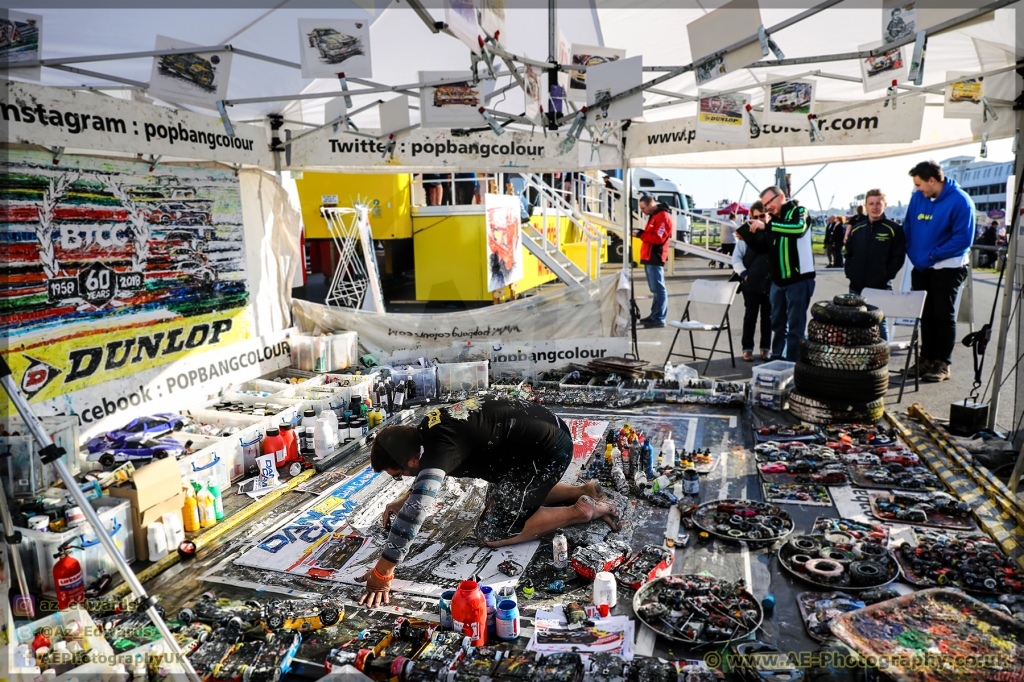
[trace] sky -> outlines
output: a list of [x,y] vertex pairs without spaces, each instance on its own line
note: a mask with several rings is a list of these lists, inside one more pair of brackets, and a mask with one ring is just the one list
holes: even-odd
[[[877,187],[885,193],[889,205],[895,206],[909,201],[914,186],[907,172],[920,160],[932,159],[939,162],[955,156],[971,156],[979,160],[980,142],[921,154],[911,154],[880,159],[828,164],[815,179],[822,209],[847,209],[856,196]],[[692,195],[698,208],[716,207],[720,199],[739,200],[748,205],[756,199],[757,190],[748,185],[744,188],[744,178],[735,170],[713,170],[659,169],[653,168],[649,170],[681,184],[685,193]],[[988,142],[988,161],[997,162],[1013,161],[1011,138]],[[771,168],[739,169],[758,189],[774,183],[775,170]],[[787,168],[795,192],[823,166],[817,164],[810,166],[792,166]],[[796,195],[808,209],[816,211],[820,208],[812,183],[808,185]]]

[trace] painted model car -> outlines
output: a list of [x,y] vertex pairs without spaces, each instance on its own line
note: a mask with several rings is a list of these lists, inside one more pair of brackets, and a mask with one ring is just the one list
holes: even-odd
[[219,57],[215,55],[208,60],[196,54],[174,54],[159,57],[159,67],[160,71],[188,81],[206,89],[213,89],[216,73],[215,64],[219,63]]
[[242,676],[243,682],[278,682],[291,668],[291,664],[301,644],[302,638],[301,633],[291,630],[267,633],[264,645],[255,662],[244,670]]
[[631,589],[638,589],[648,582],[668,572],[674,562],[674,553],[666,548],[654,545],[647,545],[625,564],[615,571],[615,576],[618,583]]
[[902,452],[904,453],[884,454],[881,459],[882,464],[898,464],[907,467],[918,466],[920,462],[919,458],[914,453]]
[[777,462],[763,465],[760,467],[762,472],[769,473],[784,473],[788,470],[786,464]]
[[92,438],[87,444],[87,448],[90,453],[94,453],[109,449],[114,443],[130,438],[156,438],[180,429],[189,421],[187,417],[181,415],[168,413],[155,414],[157,415],[138,417],[119,429],[112,430],[103,435]]
[[244,671],[252,666],[262,651],[265,642],[257,640],[251,640],[239,643],[233,648],[227,658],[221,663],[214,666],[212,679],[218,682],[242,682]]
[[413,668],[407,676],[407,682],[431,682],[445,678],[447,672],[451,671],[470,649],[470,638],[459,632],[447,632],[438,630],[433,633],[430,641],[419,654],[414,662]]
[[148,217],[150,222],[165,224],[190,225],[208,225],[212,223],[212,217],[210,211],[201,206],[192,206],[182,203],[161,203],[151,210]]
[[185,452],[186,446],[175,440],[167,438],[146,438],[140,439],[130,438],[119,442],[106,450],[88,455],[87,460],[91,462],[98,462],[105,470],[111,470],[117,466],[126,462],[143,460],[162,459],[169,457],[176,457]]
[[214,630],[210,637],[197,649],[187,657],[201,680],[211,676],[216,667],[223,663],[235,646],[243,638],[237,620],[231,620],[224,626]]
[[212,629],[209,625],[202,623],[191,623],[179,629],[174,635],[175,640],[186,655],[191,653],[197,649],[212,633]]
[[292,630],[309,631],[331,626],[339,622],[345,616],[345,608],[343,602],[325,598],[319,600],[313,599],[273,600],[262,609],[262,621],[269,630],[287,629]]
[[211,592],[206,592],[201,597],[191,608],[185,608],[179,611],[178,619],[187,624],[195,622],[206,623],[217,626],[223,625],[232,619],[237,619],[241,627],[248,628],[262,622],[262,605],[258,602],[253,600],[241,601],[222,598],[218,598]]
[[479,106],[479,101],[477,91],[470,83],[455,83],[438,86],[434,89],[433,102],[434,106],[439,107],[450,105]]
[[880,458],[876,455],[868,453],[852,453],[846,454],[845,458],[849,463],[866,466],[877,466],[880,462]]

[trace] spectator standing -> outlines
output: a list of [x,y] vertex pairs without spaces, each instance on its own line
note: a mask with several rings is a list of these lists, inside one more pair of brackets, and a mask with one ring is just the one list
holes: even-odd
[[[867,191],[865,201],[867,214],[864,218],[853,222],[845,245],[846,251],[845,273],[849,281],[850,293],[860,295],[864,288],[892,290],[892,280],[904,265],[906,252],[903,228],[885,217],[886,198],[879,188]],[[881,337],[888,340],[888,320],[881,325]]]
[[832,251],[832,263],[830,267],[837,268],[844,266],[843,249],[846,231],[845,216],[835,216],[835,221],[831,235]]
[[[994,221],[983,231],[981,235],[976,241],[979,246],[996,246],[997,242],[998,228],[998,222]],[[996,253],[989,251],[981,251],[979,258],[979,267],[983,267],[987,268],[992,267],[996,260]]]
[[826,223],[824,237],[824,249],[827,260],[827,267],[829,268],[833,267],[834,253],[832,243],[832,235],[835,224],[835,216],[828,216]]
[[427,206],[439,206],[442,204],[443,192],[443,188],[440,181],[444,179],[444,174],[430,173],[424,173],[421,178],[426,197],[426,202]]
[[945,178],[942,168],[934,161],[923,161],[910,170],[915,189],[909,204],[904,225],[907,253],[913,265],[911,280],[913,290],[927,292],[921,323],[921,370],[924,381],[937,382],[950,378],[952,354],[956,339],[956,302],[967,273],[975,227],[975,207],[969,195],[952,178]]
[[[786,201],[786,196],[778,186],[770,186],[761,193],[760,198],[766,213],[772,217],[769,222],[750,220],[750,228],[753,233],[764,229],[770,236],[769,251],[769,270],[772,281],[771,292],[773,340],[771,358],[796,362],[799,358],[799,341],[805,337],[807,313],[815,287],[815,274],[810,230],[806,210],[795,201]],[[752,239],[747,246],[760,249]]]
[[[736,221],[737,213],[729,213],[725,222],[721,224],[720,233],[720,249],[723,254],[731,256],[736,248],[736,233],[737,225]],[[724,267],[724,263],[719,263],[719,267]]]
[[[770,357],[771,343],[771,314],[769,262],[767,238],[767,233],[762,231],[758,233],[750,233],[749,239],[761,242],[760,248],[756,250],[748,247],[741,234],[737,232],[737,241],[732,257],[732,267],[741,280],[740,288],[743,296],[745,309],[741,341],[744,361],[750,362],[754,361],[754,335],[756,327],[760,319],[760,356],[763,361]],[[763,204],[758,200],[750,208],[750,219],[763,221],[765,217]]]
[[479,183],[476,179],[476,173],[456,173],[455,177],[457,181],[455,190],[456,196],[456,204],[461,205],[466,205],[482,203],[479,199],[480,191]]
[[668,311],[667,294],[664,276],[664,268],[668,255],[668,242],[672,233],[673,225],[668,208],[665,204],[656,202],[650,195],[644,194],[639,200],[639,208],[649,218],[644,230],[636,229],[632,233],[642,241],[641,254],[641,262],[644,266],[646,278],[653,297],[651,315],[640,320],[644,328],[665,328]]

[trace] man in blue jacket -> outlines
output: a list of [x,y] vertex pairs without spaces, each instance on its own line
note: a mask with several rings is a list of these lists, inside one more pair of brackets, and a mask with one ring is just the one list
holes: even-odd
[[952,354],[956,339],[956,300],[966,276],[975,229],[975,207],[970,197],[953,179],[945,178],[941,167],[932,160],[918,163],[910,172],[916,189],[909,203],[904,226],[907,254],[914,266],[911,274],[912,290],[928,292],[921,320],[921,374],[924,381],[939,382],[950,378]]

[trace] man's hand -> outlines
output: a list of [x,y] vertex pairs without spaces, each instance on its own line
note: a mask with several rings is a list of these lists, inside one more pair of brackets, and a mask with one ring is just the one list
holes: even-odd
[[754,232],[765,229],[765,225],[763,221],[754,219],[749,221],[750,231]]
[[359,601],[359,605],[365,605],[370,608],[386,605],[390,603],[390,592],[391,580],[382,580],[374,574],[374,568],[365,573],[362,577],[354,578],[358,582],[366,582],[365,590]]
[[644,232],[640,229],[632,229],[631,232],[634,237],[638,237]]
[[397,514],[401,509],[408,495],[407,495],[393,501],[385,506],[382,516],[382,524],[385,529],[389,529],[389,518],[392,513]]

